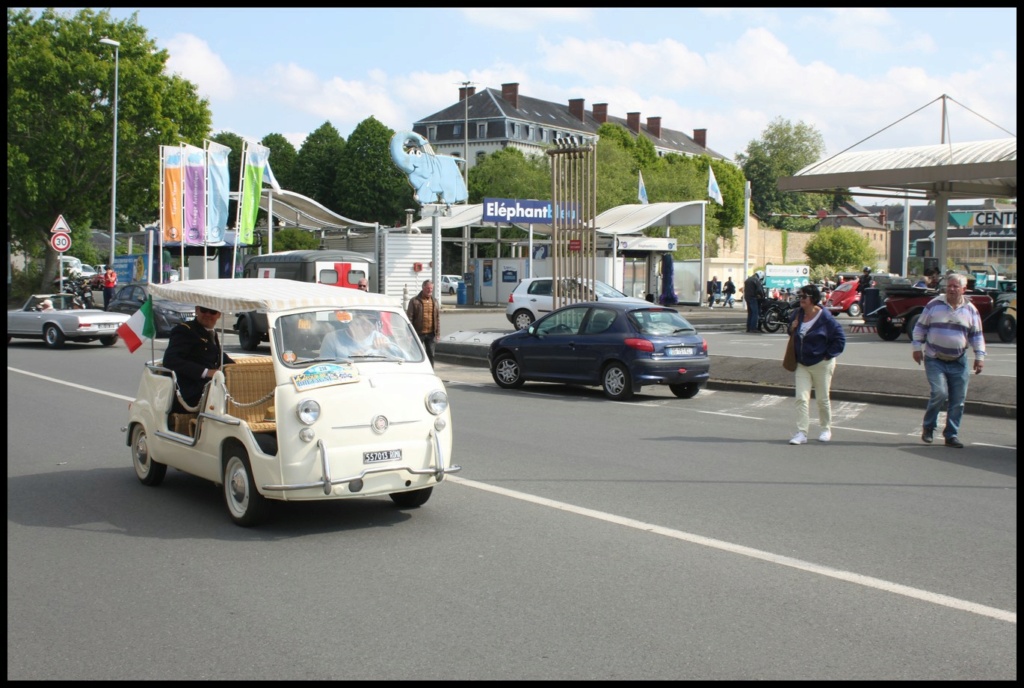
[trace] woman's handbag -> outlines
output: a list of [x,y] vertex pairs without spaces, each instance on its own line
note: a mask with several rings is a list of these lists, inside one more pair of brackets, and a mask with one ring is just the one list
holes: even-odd
[[795,344],[796,332],[795,332],[789,336],[783,362],[784,369],[793,373],[797,368],[797,362],[795,352]]

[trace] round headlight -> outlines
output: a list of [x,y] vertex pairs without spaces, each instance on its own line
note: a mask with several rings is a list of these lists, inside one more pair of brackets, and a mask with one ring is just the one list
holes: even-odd
[[320,406],[315,400],[307,399],[300,402],[297,408],[297,414],[299,421],[306,425],[311,425],[317,421],[320,415]]
[[427,395],[426,402],[426,407],[429,412],[434,415],[441,415],[448,407],[448,399],[446,393],[441,390],[434,390]]

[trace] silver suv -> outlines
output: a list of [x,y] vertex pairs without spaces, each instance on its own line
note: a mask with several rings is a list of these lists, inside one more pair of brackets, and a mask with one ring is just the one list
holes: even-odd
[[[526,329],[537,319],[553,310],[552,277],[539,277],[522,279],[509,297],[506,309],[506,316],[516,329]],[[585,300],[598,301],[619,301],[629,303],[649,304],[644,300],[630,297],[605,283],[600,281],[595,281],[593,291],[580,280],[572,278],[562,278],[562,287],[560,291]]]

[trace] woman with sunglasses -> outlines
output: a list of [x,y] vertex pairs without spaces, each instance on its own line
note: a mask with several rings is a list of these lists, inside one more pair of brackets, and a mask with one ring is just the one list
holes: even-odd
[[818,406],[820,431],[819,442],[831,441],[831,420],[830,387],[836,364],[836,359],[845,349],[845,333],[843,328],[829,311],[820,306],[821,292],[817,285],[809,284],[799,288],[799,305],[789,323],[788,332],[796,337],[794,347],[797,363],[795,374],[795,392],[797,415],[797,432],[790,441],[791,446],[806,444],[809,427],[809,407],[810,395],[813,387]]
[[163,366],[175,372],[182,401],[191,409],[183,408],[176,395],[173,412],[194,412],[205,386],[222,364],[235,363],[231,357],[222,351],[215,329],[217,322],[221,315],[220,311],[197,306],[194,320],[178,325],[172,329],[163,359]]

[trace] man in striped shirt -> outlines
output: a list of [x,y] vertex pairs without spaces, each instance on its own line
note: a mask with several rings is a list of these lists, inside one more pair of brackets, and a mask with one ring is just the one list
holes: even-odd
[[931,443],[938,420],[938,414],[948,403],[946,424],[943,433],[946,447],[960,448],[964,446],[958,437],[969,380],[969,371],[966,353],[968,348],[974,349],[974,374],[982,373],[986,351],[981,317],[977,309],[964,295],[966,277],[954,273],[946,277],[945,294],[936,297],[926,305],[913,330],[912,355],[915,362],[921,364],[923,359],[931,392],[923,423],[922,442]]

